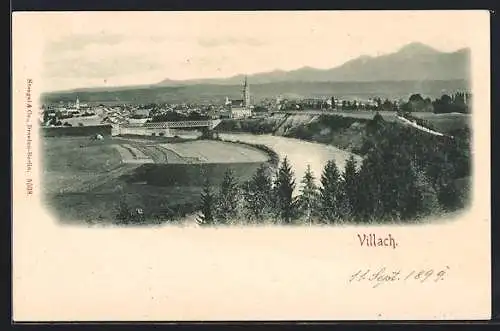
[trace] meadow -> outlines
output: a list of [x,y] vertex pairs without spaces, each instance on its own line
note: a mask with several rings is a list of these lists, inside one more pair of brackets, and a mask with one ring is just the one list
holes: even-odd
[[[224,149],[220,147],[230,143],[217,141],[210,142],[198,141],[176,144],[171,142],[137,139],[132,142],[143,147],[155,143],[173,145],[188,155],[197,154],[210,155],[210,148],[217,148],[216,160],[226,162],[196,163],[189,164],[183,163],[144,164],[138,163],[125,163],[114,144],[131,143],[130,139],[120,138],[107,138],[103,141],[90,141],[88,137],[44,137],[43,142],[43,181],[44,203],[55,215],[59,220],[72,223],[89,222],[114,222],[119,204],[124,201],[131,209],[141,208],[149,222],[175,221],[197,211],[203,183],[208,176],[211,180],[214,190],[217,190],[226,170],[230,168],[241,181],[247,180],[267,158],[264,153],[255,148],[242,145],[234,145],[226,151],[237,156],[232,159],[221,154]],[[185,144],[186,148],[178,147]],[[210,147],[210,143],[217,145]]]

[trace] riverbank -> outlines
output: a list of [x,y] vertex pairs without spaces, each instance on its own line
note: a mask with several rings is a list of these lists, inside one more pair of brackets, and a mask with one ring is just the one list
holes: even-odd
[[[274,151],[282,161],[286,156],[293,170],[298,183],[302,179],[309,165],[315,176],[316,182],[319,183],[319,178],[327,161],[334,160],[339,168],[343,169],[348,159],[353,156],[358,165],[362,163],[362,157],[354,153],[330,145],[307,141],[295,138],[285,137],[268,134],[256,135],[245,133],[221,133],[220,138],[226,141],[240,142],[257,145],[262,145]],[[299,185],[296,186],[295,194],[299,193]]]
[[[311,113],[302,113],[298,112],[293,114],[275,113],[263,118],[259,118],[236,120],[225,120],[217,127],[217,131],[224,134],[244,133],[258,135],[271,135],[297,139],[305,141],[330,145],[355,154],[362,154],[363,144],[367,137],[366,132],[366,127],[377,113],[370,111],[345,112],[322,114],[317,112]],[[412,113],[414,117],[421,119],[437,130],[446,134],[458,130],[471,127],[471,116],[466,114],[444,114],[422,113]],[[396,112],[379,112],[385,122],[397,122]]]
[[365,118],[360,118],[348,117],[340,115],[330,114],[319,115],[315,114],[296,114],[290,115],[277,113],[265,118],[237,120],[228,120],[223,122],[217,129],[221,134],[243,133],[259,135],[271,135],[278,136],[334,146],[358,154],[363,141],[364,129],[369,120]]

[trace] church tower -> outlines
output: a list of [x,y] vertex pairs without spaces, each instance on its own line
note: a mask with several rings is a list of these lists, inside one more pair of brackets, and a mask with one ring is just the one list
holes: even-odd
[[80,106],[79,99],[77,96],[75,106],[76,110],[78,110],[79,112]]
[[245,76],[243,92],[244,103],[244,107],[246,108],[250,108],[250,94],[249,85],[247,80],[247,76]]

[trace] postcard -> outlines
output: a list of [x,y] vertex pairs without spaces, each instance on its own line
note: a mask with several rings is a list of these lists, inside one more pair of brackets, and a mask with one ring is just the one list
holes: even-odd
[[13,321],[201,321],[424,320],[489,319],[491,314],[490,199],[490,90],[489,11],[238,11],[230,12],[15,12],[12,20],[13,144]]

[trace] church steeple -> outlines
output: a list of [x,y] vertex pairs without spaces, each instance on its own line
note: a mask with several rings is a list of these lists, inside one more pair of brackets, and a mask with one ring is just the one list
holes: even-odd
[[244,102],[244,106],[246,107],[250,107],[250,94],[249,85],[248,83],[247,76],[245,76],[244,83],[243,94]]

